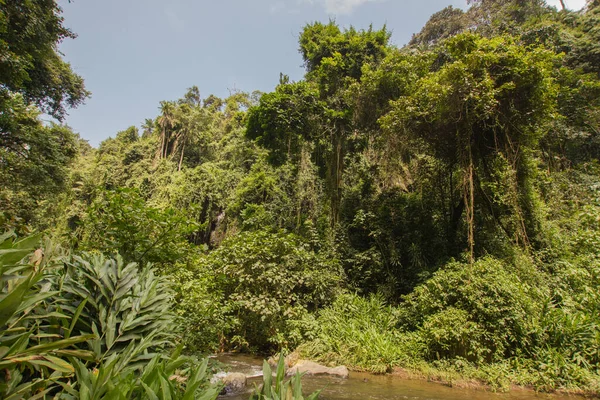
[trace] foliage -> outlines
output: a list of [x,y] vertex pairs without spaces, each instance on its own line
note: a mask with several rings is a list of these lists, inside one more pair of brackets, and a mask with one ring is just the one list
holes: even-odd
[[189,265],[177,265],[170,279],[172,281],[175,294],[175,309],[178,319],[178,324],[182,332],[182,339],[187,351],[194,353],[222,351],[226,349],[227,340],[232,340],[229,334],[234,331],[237,326],[236,320],[230,315],[231,309],[230,305],[224,302],[223,294],[214,290],[214,277],[211,270],[201,271],[194,267],[200,261],[193,259]]
[[431,45],[435,44],[441,40],[451,37],[465,30],[468,22],[465,13],[462,9],[449,6],[433,14],[419,33],[413,35],[409,44],[412,45]]
[[77,37],[74,33],[64,26],[60,8],[55,0],[48,0],[24,3],[18,0],[5,0],[0,5],[0,46],[3,56],[0,62],[0,81],[2,88],[0,92],[0,108],[4,109],[7,91],[21,93],[28,103],[33,103],[49,114],[60,120],[65,116],[65,106],[74,107],[82,103],[89,94],[85,89],[83,79],[72,71],[70,65],[61,59],[57,45],[65,39]]
[[116,191],[107,191],[89,207],[83,220],[80,246],[84,249],[93,249],[107,254],[118,252],[128,262],[155,262],[159,264],[169,263],[185,255],[186,247],[186,236],[197,229],[197,225],[190,221],[181,213],[172,208],[162,210],[148,206],[136,190],[121,189]]
[[[461,357],[479,362],[486,361],[496,361],[516,355],[518,349],[526,348],[531,327],[530,317],[538,314],[543,295],[539,291],[538,280],[534,268],[528,271],[526,263],[519,269],[511,268],[492,258],[483,258],[470,265],[459,263],[452,263],[447,265],[407,297],[402,307],[400,322],[406,328],[411,330],[418,329],[425,340],[431,358]],[[520,263],[527,262],[521,258]]]
[[158,355],[150,359],[139,371],[121,363],[122,355],[114,355],[108,358],[98,369],[90,370],[82,363],[76,363],[75,376],[76,380],[62,385],[64,391],[58,395],[58,399],[70,400],[81,399],[137,399],[186,400],[190,399],[205,400],[213,400],[217,398],[220,388],[209,386],[207,382],[207,358],[200,365],[184,368],[186,364],[193,364],[196,360],[186,357],[180,356],[178,351],[168,358],[164,358]]
[[[77,322],[78,316],[71,317],[60,312],[49,312],[45,304],[58,294],[48,289],[43,282],[49,271],[56,266],[38,250],[32,255],[40,241],[39,236],[32,236],[18,241],[11,232],[0,236],[0,367],[3,371],[3,377],[0,383],[0,394],[7,399],[15,399],[28,398],[37,393],[45,394],[53,389],[58,379],[73,373],[74,367],[66,358],[91,358],[90,352],[74,349],[73,346],[94,338],[92,334],[72,335],[71,326]],[[56,318],[66,325],[66,330],[60,334],[54,333],[49,322]],[[28,256],[32,257],[29,263],[25,260]]]
[[222,294],[225,306],[237,324],[230,335],[237,337],[249,346],[262,350],[277,348],[291,348],[297,345],[306,333],[298,326],[307,312],[313,312],[329,303],[339,289],[342,276],[339,270],[339,264],[325,255],[313,251],[297,237],[291,234],[256,231],[241,233],[226,241],[217,249],[202,259],[200,268],[209,271],[216,277],[213,290]]
[[296,400],[317,400],[321,391],[314,392],[305,398],[302,393],[301,379],[302,375],[298,372],[288,381],[284,381],[285,375],[285,357],[281,354],[277,366],[274,382],[271,368],[268,362],[264,360],[263,367],[263,382],[260,387],[257,387],[249,400],[281,400],[285,399]]
[[[499,37],[489,40],[470,34],[462,34],[447,40],[440,49],[448,60],[437,70],[417,81],[412,94],[402,97],[395,102],[392,111],[382,119],[383,126],[392,134],[402,135],[416,147],[423,146],[422,151],[439,159],[449,169],[455,171],[463,190],[453,196],[463,203],[466,215],[468,242],[472,260],[475,244],[475,206],[478,214],[491,212],[507,236],[516,238],[517,244],[528,245],[536,233],[535,194],[529,181],[532,173],[528,163],[528,149],[534,148],[544,132],[544,122],[550,118],[556,106],[556,89],[549,74],[554,56],[548,51],[515,45],[510,38]],[[505,167],[494,167],[493,162],[504,163]]]
[[[65,257],[55,258],[38,250],[31,255],[40,238],[36,236],[16,241],[10,233],[2,236],[0,247],[1,294],[0,367],[4,372],[0,387],[3,398],[17,399],[54,393],[61,399],[165,398],[182,399],[216,399],[219,388],[209,386],[206,373],[207,359],[199,365],[197,360],[181,355],[181,346],[169,357],[161,355],[174,337],[171,297],[164,278],[155,276],[150,268],[139,270],[136,264],[125,265],[120,257],[115,260],[105,259],[101,256],[74,256],[60,268],[60,263]],[[31,256],[30,263],[18,262]]]
[[250,109],[248,115],[247,136],[266,148],[270,148],[269,160],[276,165],[282,164],[286,159],[299,156],[304,138],[310,139],[315,136],[319,125],[319,114],[323,112],[323,106],[318,99],[319,93],[314,86],[307,82],[280,84],[274,92],[263,95],[258,105]]
[[[121,353],[132,343],[143,344],[147,352],[158,352],[170,342],[176,333],[173,328],[174,316],[171,311],[171,294],[168,281],[163,277],[157,276],[151,267],[140,268],[134,263],[125,264],[124,260],[119,256],[115,259],[107,259],[100,255],[83,254],[82,256],[74,256],[65,265],[68,272],[57,284],[62,292],[63,309],[80,317],[71,329],[75,331],[94,333],[98,338],[87,342],[98,363],[116,353]],[[140,361],[147,359],[146,353]]]
[[46,226],[48,214],[48,199],[58,195],[67,188],[69,168],[77,154],[79,146],[79,138],[67,127],[54,124],[45,127],[40,119],[40,113],[35,107],[28,105],[20,94],[8,94],[0,106],[0,179],[3,183],[0,189],[0,197],[2,205],[0,209],[0,230],[15,229],[21,233],[27,230],[27,226],[36,225]]
[[315,339],[300,346],[299,351],[302,355],[324,362],[333,362],[340,365],[347,365],[354,369],[378,373],[389,372],[402,361],[415,357],[419,357],[419,344],[400,336],[396,328],[398,321],[398,316],[396,311],[385,303],[380,296],[373,295],[366,299],[355,295],[346,294],[338,297],[331,306],[320,311],[316,322],[317,332]]
[[[191,359],[163,355],[179,339],[193,352],[229,349],[263,351],[297,347],[309,357],[382,374],[401,366],[433,379],[473,378],[503,389],[514,383],[546,390],[599,391],[599,226],[600,84],[598,77],[598,1],[591,1],[582,12],[559,11],[540,0],[473,0],[465,11],[449,7],[435,14],[405,48],[393,47],[388,29],[341,27],[334,22],[306,24],[298,39],[306,70],[305,78],[293,83],[285,74],[271,94],[232,92],[228,98],[204,97],[194,85],[178,100],[161,102],[157,115],[108,139],[94,150],[64,126],[42,125],[36,105],[58,117],[87,96],[81,81],[56,54],[56,42],[73,35],[65,28],[55,1],[27,2],[21,14],[15,1],[0,4],[0,47],[5,55],[0,73],[0,225],[20,231],[44,230],[67,247],[89,253],[10,265],[2,281],[2,303],[15,296],[31,307],[9,309],[9,320],[19,332],[0,333],[3,342],[18,334],[39,346],[71,343],[10,366],[15,377],[3,390],[48,390],[66,397],[188,398],[214,395]],[[272,390],[270,382],[256,396],[270,398],[300,394],[300,377],[284,384],[282,375]],[[25,340],[9,347],[8,358],[29,351]],[[86,337],[85,343],[65,342],[77,336]],[[4,248],[22,245],[9,240]]]

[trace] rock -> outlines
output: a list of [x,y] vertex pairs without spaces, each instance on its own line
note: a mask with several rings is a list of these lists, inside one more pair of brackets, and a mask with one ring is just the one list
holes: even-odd
[[349,374],[348,369],[344,366],[340,366],[333,368],[327,367],[316,363],[311,361],[304,360],[299,360],[292,368],[287,369],[286,375],[291,376],[297,372],[304,373],[307,375],[329,375],[336,376],[342,378],[348,378]]
[[[286,356],[284,360],[284,364],[286,369],[290,368],[296,364],[299,360],[299,355],[297,352],[293,352]],[[279,360],[279,357],[271,356],[268,360],[269,365],[273,368],[276,368]]]
[[223,377],[222,381],[224,385],[223,392],[226,394],[241,392],[245,389],[247,381],[246,375],[242,373],[230,373]]

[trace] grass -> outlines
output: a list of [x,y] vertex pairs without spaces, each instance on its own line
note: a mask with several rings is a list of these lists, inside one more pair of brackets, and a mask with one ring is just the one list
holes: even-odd
[[406,332],[398,328],[397,310],[384,304],[381,298],[375,296],[366,299],[351,295],[343,295],[329,308],[322,311],[318,319],[319,331],[315,339],[300,346],[297,350],[299,357],[313,360],[328,365],[346,365],[350,370],[380,374],[390,373],[411,379],[423,379],[455,387],[484,388],[493,391],[507,391],[516,386],[543,392],[562,392],[592,396],[600,395],[600,375],[594,370],[580,366],[555,352],[540,353],[540,359],[534,360],[524,357],[516,357],[492,363],[475,363],[459,357],[449,359],[431,360],[424,359],[425,345],[418,332]]

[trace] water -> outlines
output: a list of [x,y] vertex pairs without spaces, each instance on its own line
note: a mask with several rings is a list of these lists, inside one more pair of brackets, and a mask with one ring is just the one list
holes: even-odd
[[[360,400],[461,400],[469,399],[476,400],[576,400],[580,398],[575,396],[539,394],[530,391],[520,390],[515,390],[508,393],[493,393],[481,390],[452,388],[439,384],[426,382],[418,380],[409,380],[387,375],[380,376],[363,373],[357,373],[351,372],[349,379],[343,379],[325,376],[304,376],[302,381],[305,395],[319,389],[324,389],[321,393],[319,400],[341,400],[345,399]],[[254,356],[235,354],[224,354],[216,357],[219,361],[230,366],[229,372],[240,372],[248,375],[248,393],[222,396],[218,397],[223,400],[247,400],[255,384],[259,385],[262,381],[262,359]]]

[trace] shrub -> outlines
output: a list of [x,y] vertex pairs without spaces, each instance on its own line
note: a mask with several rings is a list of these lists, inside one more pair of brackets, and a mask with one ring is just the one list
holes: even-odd
[[267,350],[275,348],[291,348],[299,344],[299,339],[305,336],[300,323],[308,312],[313,312],[327,305],[336,297],[342,278],[338,261],[313,251],[295,235],[281,232],[274,233],[258,232],[244,232],[224,242],[221,247],[204,257],[200,263],[199,271],[209,271],[216,276],[213,290],[222,294],[227,312],[233,319],[231,326],[230,337],[237,337],[238,342],[258,350]]
[[90,369],[78,361],[75,365],[75,381],[61,384],[63,391],[56,398],[64,400],[125,400],[129,399],[142,400],[190,400],[194,399],[205,400],[213,400],[217,398],[220,388],[209,384],[207,370],[208,359],[197,365],[196,360],[181,356],[178,350],[171,357],[155,356],[142,366],[139,370],[127,362],[123,363],[123,359],[134,356],[136,351],[133,346],[120,353],[115,353],[95,369]]
[[6,399],[39,398],[52,394],[57,399],[197,399],[212,400],[218,396],[218,388],[209,386],[206,376],[206,362],[199,364],[196,360],[181,356],[179,347],[169,358],[163,354],[177,330],[171,309],[172,297],[164,277],[155,276],[150,267],[139,269],[136,264],[125,264],[121,258],[111,259],[87,254],[71,257],[52,257],[52,248],[45,253],[40,249],[31,254],[39,242],[39,236],[17,241],[10,233],[0,236],[0,368],[3,373],[0,379],[0,395]]
[[175,311],[182,329],[183,341],[188,352],[213,352],[222,350],[225,343],[225,336],[234,329],[235,319],[230,315],[228,305],[224,300],[222,293],[214,289],[214,278],[209,271],[190,268],[186,265],[177,264],[171,277],[175,294]]
[[[80,316],[72,329],[77,332],[94,333],[98,338],[88,341],[89,349],[94,352],[97,361],[101,361],[113,354],[121,352],[133,342],[137,344],[144,343],[147,351],[156,352],[164,348],[175,335],[175,316],[172,310],[172,295],[167,278],[155,275],[151,265],[141,268],[135,263],[126,264],[120,256],[113,259],[99,255],[85,254],[74,256],[66,262],[66,273],[57,283],[57,289],[62,291],[59,306],[60,311]],[[141,359],[148,359],[147,353]]]
[[[0,236],[0,368],[2,375],[0,382],[0,397],[15,399],[26,398],[55,389],[55,381],[74,372],[73,362],[75,358],[90,358],[94,356],[88,352],[77,350],[72,346],[94,338],[94,335],[71,335],[72,331],[69,327],[77,321],[77,317],[49,311],[46,305],[52,302],[57,293],[48,289],[44,281],[48,274],[56,265],[43,256],[41,251],[34,252],[40,241],[39,235],[17,240],[11,232]],[[58,329],[51,323],[51,319],[57,320]]]
[[137,190],[127,189],[120,189],[113,191],[105,191],[92,204],[87,210],[80,228],[81,240],[79,244],[81,249],[99,251],[106,255],[113,255],[117,252],[127,262],[136,262],[141,264],[151,262],[160,265],[170,265],[187,254],[189,246],[186,237],[199,227],[181,212],[172,208],[162,209],[155,208],[148,205]]
[[405,302],[401,305],[400,318],[401,326],[409,330],[419,331],[429,346],[428,355],[430,359],[442,358],[465,357],[472,361],[496,361],[516,354],[518,349],[527,347],[532,321],[540,313],[539,304],[543,296],[539,289],[532,286],[530,277],[536,271],[519,270],[491,257],[485,257],[471,265],[455,262],[447,265],[426,282],[405,298]]

